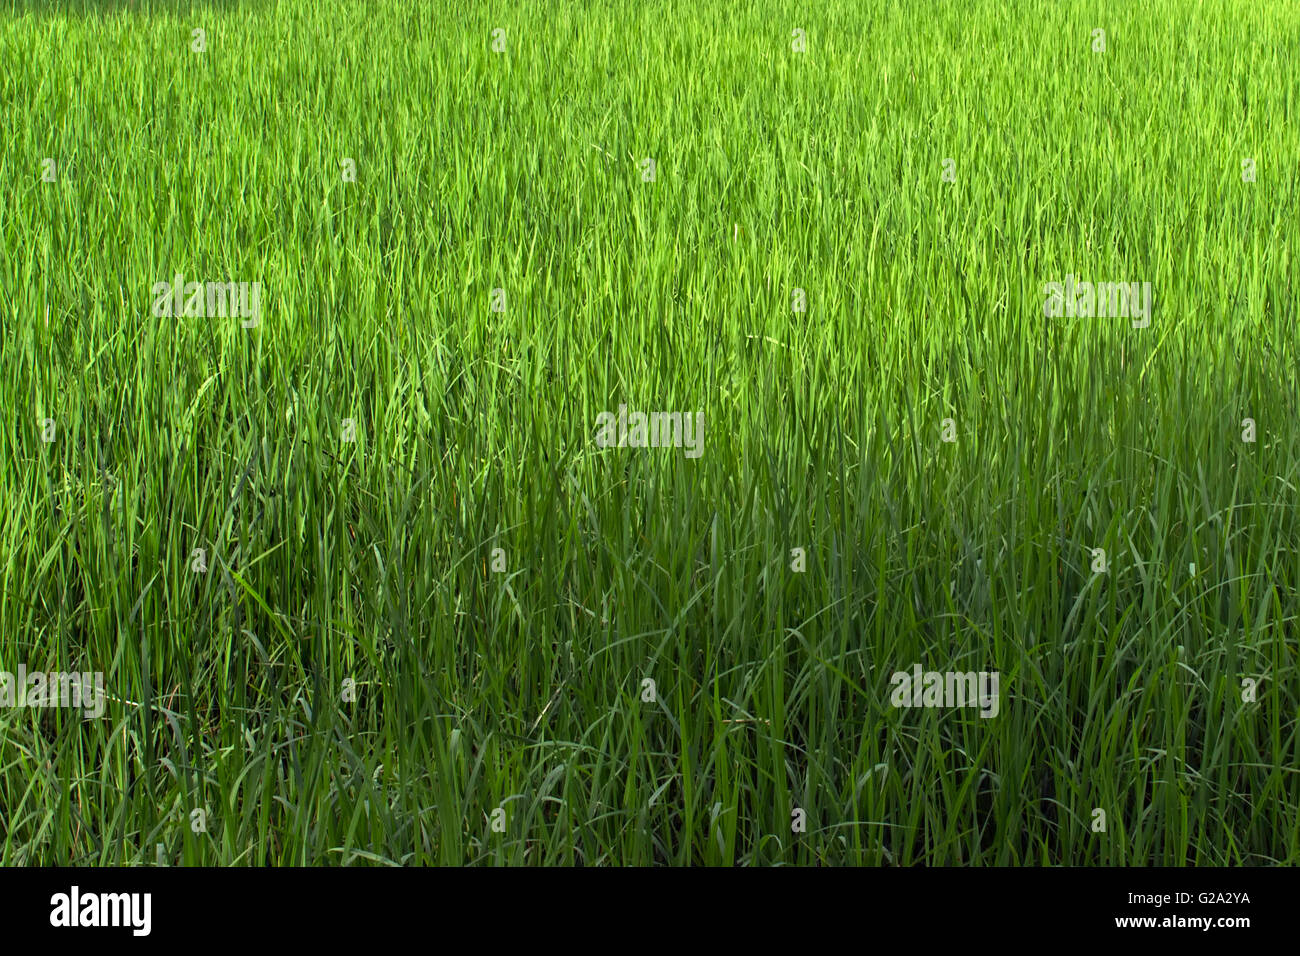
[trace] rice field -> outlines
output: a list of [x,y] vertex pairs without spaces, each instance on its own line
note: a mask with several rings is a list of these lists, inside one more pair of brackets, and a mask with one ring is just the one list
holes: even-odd
[[1267,865],[1300,863],[1300,571],[1297,251],[1300,246],[1300,7],[1283,0],[926,0],[479,4],[434,0],[0,1],[0,865]]

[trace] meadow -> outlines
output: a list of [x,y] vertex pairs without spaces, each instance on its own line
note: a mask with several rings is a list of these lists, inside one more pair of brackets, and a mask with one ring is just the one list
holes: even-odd
[[[0,706],[0,865],[1268,865],[1300,862],[1297,248],[1300,240],[1300,7],[1285,0],[913,0],[481,4],[434,0],[0,1],[0,670],[102,672],[103,714],[49,706]],[[893,674],[998,673],[997,710],[895,704]],[[1045,286],[1073,282],[1150,284],[1150,317],[1045,313]],[[259,283],[256,315],[188,294],[188,283]],[[611,420],[645,412],[646,440],[609,442]],[[181,276],[183,306],[159,315],[156,288]]]

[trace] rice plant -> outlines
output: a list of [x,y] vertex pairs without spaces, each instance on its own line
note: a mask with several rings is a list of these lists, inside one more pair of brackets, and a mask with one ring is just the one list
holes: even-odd
[[1262,865],[1300,862],[1297,644],[1300,448],[1296,285],[1300,7],[1282,0],[978,0],[544,2],[522,6],[434,2],[8,0],[0,5],[0,408],[0,863],[106,865]]

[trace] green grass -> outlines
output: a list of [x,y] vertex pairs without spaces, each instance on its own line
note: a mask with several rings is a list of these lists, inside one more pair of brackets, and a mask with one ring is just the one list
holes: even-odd
[[[0,3],[0,408],[0,670],[103,670],[108,702],[99,720],[61,709],[0,708],[0,864],[176,864],[1264,864],[1300,862],[1298,645],[1300,397],[1296,388],[1300,9],[1285,0],[973,0],[529,5],[282,0],[189,4]],[[151,286],[174,276],[263,282],[262,322],[153,316]],[[890,706],[891,672],[925,669],[1001,672],[1001,713]],[[1042,285],[1068,276],[1153,284],[1150,327],[1119,318],[1045,319]],[[704,451],[597,448],[596,415],[619,408],[703,411]]]

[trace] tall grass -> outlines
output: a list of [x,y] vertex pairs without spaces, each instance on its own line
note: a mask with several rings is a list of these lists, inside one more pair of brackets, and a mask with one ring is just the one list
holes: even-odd
[[[1298,8],[1281,0],[831,2],[454,4],[405,2],[10,3],[0,8],[0,404],[9,423],[0,435],[0,668],[103,670],[108,701],[100,720],[59,709],[0,708],[0,864],[1272,864],[1300,859],[1296,586],[1300,586],[1297,304]],[[1153,283],[1156,308],[1147,329],[1121,318],[1045,319],[1042,284],[1069,276]],[[174,276],[264,283],[262,322],[153,316],[151,287]],[[1001,672],[1001,712],[891,707],[890,674],[912,668]],[[596,448],[596,415],[619,408],[703,411],[705,451]]]

